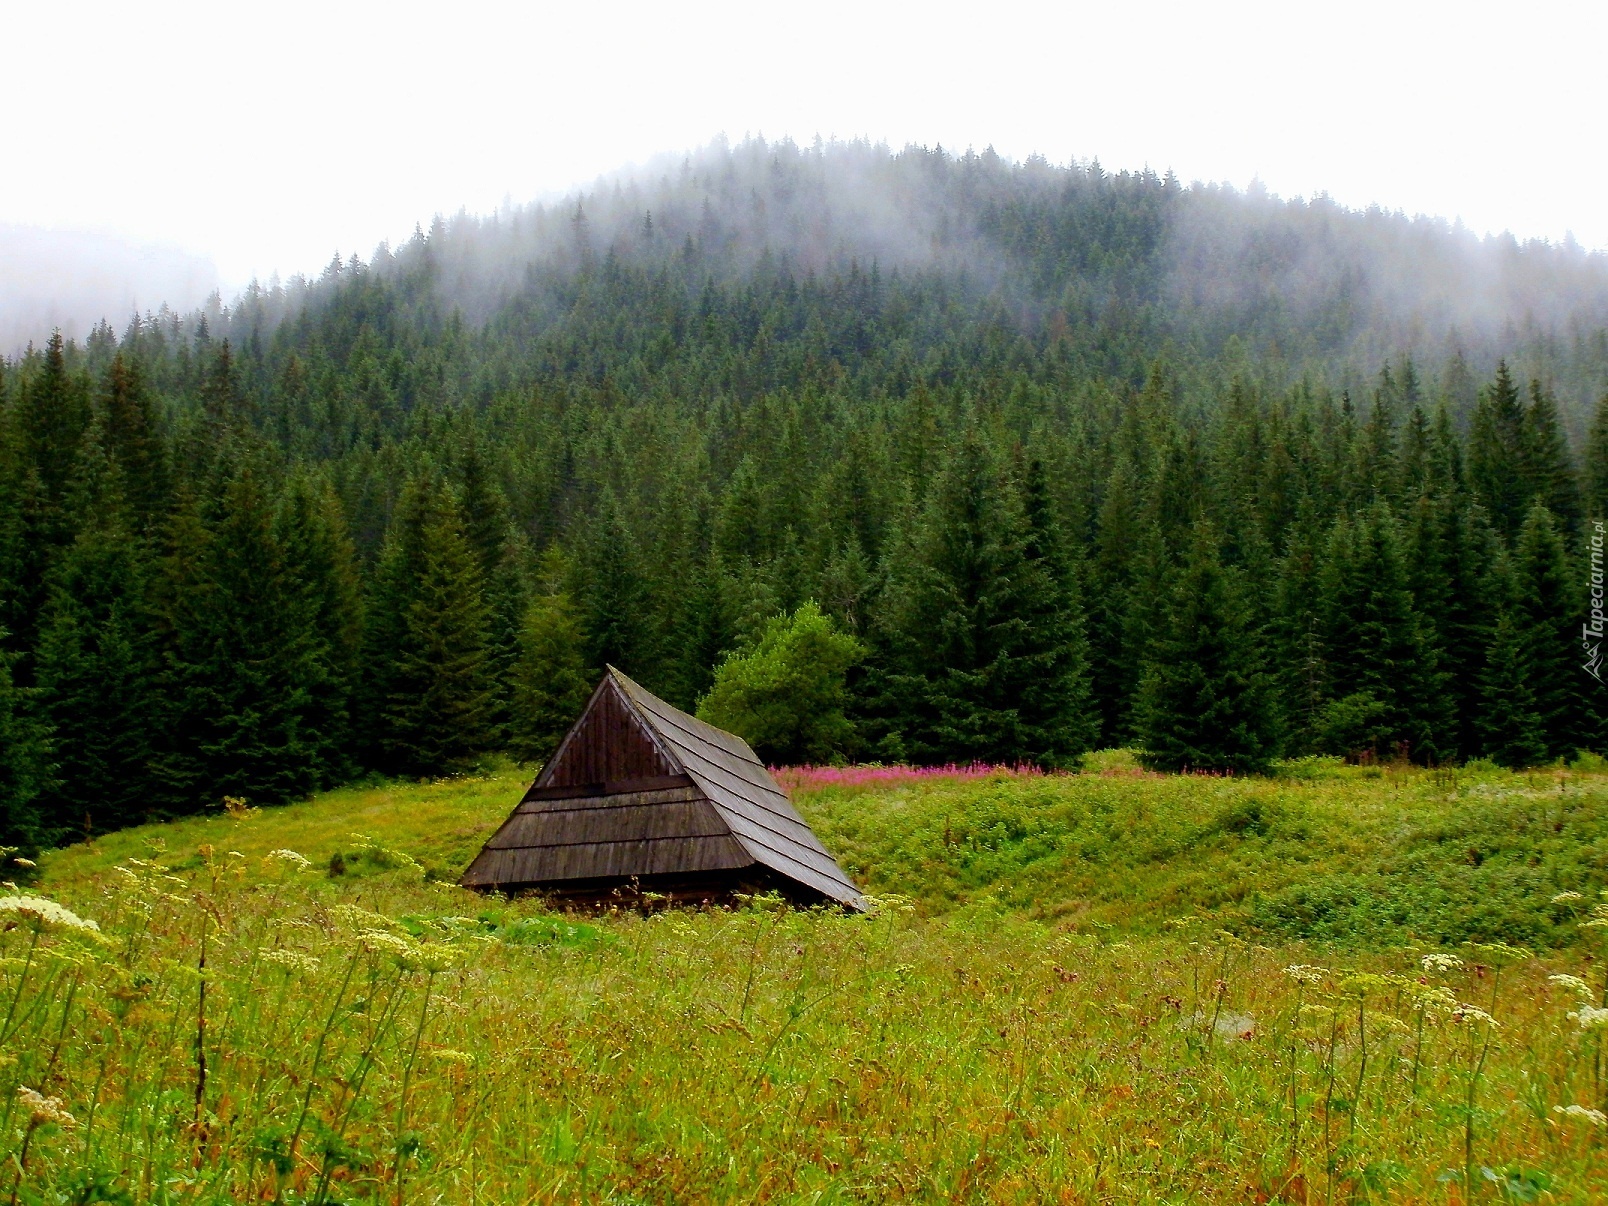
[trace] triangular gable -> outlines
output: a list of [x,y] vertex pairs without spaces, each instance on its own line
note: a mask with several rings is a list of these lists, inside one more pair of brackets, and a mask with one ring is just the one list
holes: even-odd
[[612,782],[652,779],[685,773],[674,754],[667,748],[611,675],[606,675],[593,694],[583,714],[571,728],[531,788],[532,794],[549,788],[586,787]]

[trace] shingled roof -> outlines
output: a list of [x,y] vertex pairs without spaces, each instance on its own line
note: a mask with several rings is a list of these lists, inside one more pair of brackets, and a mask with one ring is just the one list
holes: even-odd
[[601,898],[628,881],[691,898],[747,888],[773,887],[798,900],[864,908],[862,895],[830,856],[745,741],[669,705],[611,666],[582,714],[508,820],[488,842],[460,880],[465,886],[502,889],[541,888],[580,898]]

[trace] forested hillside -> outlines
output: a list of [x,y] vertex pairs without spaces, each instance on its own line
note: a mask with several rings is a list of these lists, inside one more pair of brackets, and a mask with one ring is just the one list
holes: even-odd
[[563,204],[439,222],[401,247],[183,318],[167,310],[73,343],[54,338],[0,369],[0,842],[26,847],[238,798],[274,803],[365,774],[439,775],[500,749],[538,758],[605,662],[688,709],[707,694],[723,656],[752,647],[810,599],[858,644],[833,755],[890,760],[1072,763],[1088,748],[1134,743],[1158,766],[1248,773],[1304,751],[1532,765],[1605,742],[1598,684],[1581,671],[1588,519],[1608,510],[1608,258],[1574,248],[1478,239],[1440,223],[1135,175],[935,151],[747,143],[620,178]]

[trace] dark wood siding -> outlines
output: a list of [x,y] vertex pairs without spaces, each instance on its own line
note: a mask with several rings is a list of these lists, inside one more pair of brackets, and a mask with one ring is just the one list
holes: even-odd
[[681,772],[637,717],[611,677],[606,677],[579,723],[572,729],[535,785],[540,788],[599,784],[614,780],[628,780],[673,775]]

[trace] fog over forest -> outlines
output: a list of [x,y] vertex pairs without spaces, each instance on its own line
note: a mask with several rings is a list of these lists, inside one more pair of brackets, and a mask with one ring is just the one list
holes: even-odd
[[[1483,237],[1438,218],[1345,208],[1324,197],[1291,199],[1142,172],[1109,172],[1098,163],[1009,162],[992,154],[850,142],[798,144],[751,139],[733,146],[723,141],[619,173],[562,199],[509,207],[495,214],[440,216],[401,245],[342,263],[393,278],[427,276],[435,302],[478,328],[515,307],[522,323],[544,330],[561,323],[574,299],[564,289],[588,263],[662,267],[695,250],[698,268],[686,281],[728,283],[783,270],[805,278],[849,269],[949,279],[959,300],[1003,306],[1027,336],[1049,325],[1124,322],[1153,354],[1219,355],[1234,341],[1247,353],[1354,388],[1391,355],[1409,354],[1434,367],[1461,353],[1483,375],[1502,353],[1555,388],[1576,436],[1582,411],[1608,383],[1577,363],[1580,346],[1608,327],[1608,254],[1507,236]],[[0,310],[0,337],[39,342],[55,324],[80,337],[94,308],[120,331],[133,301],[190,309],[211,282],[203,262],[55,237],[34,245],[30,264],[15,249]],[[294,279],[287,288],[252,286],[226,311],[212,304],[213,324],[236,322],[262,332],[321,295],[339,272]]]
[[167,245],[135,242],[108,233],[53,229],[0,223],[0,355],[18,355],[30,342],[40,346],[55,328],[71,339],[83,339],[101,319],[122,326],[134,313],[155,312],[165,305],[183,313],[194,309],[219,287],[218,271],[209,259]]
[[[1055,165],[1039,158],[1013,164],[992,154],[850,142],[798,144],[751,139],[730,147],[723,141],[611,176],[560,200],[514,206],[491,215],[440,216],[395,251],[382,245],[366,261],[376,271],[401,274],[428,262],[439,300],[479,326],[514,298],[571,278],[590,257],[661,264],[696,239],[703,269],[725,281],[781,264],[802,275],[858,265],[887,272],[952,274],[969,295],[991,294],[1019,310],[1022,324],[1097,315],[1113,304],[1144,307],[1151,335],[1163,341],[1191,328],[1220,345],[1233,335],[1258,352],[1276,351],[1295,365],[1372,365],[1394,353],[1429,358],[1535,337],[1568,343],[1608,326],[1608,254],[1503,235],[1483,238],[1440,218],[1341,207],[1325,197],[1284,200],[1262,191],[1103,168],[1097,161]],[[211,263],[173,248],[130,244],[109,236],[0,226],[0,348],[14,353],[59,326],[69,338],[82,338],[98,318],[120,330],[133,311],[193,311],[218,283]],[[303,280],[286,292],[250,287],[243,301],[263,300],[274,320],[315,292]],[[1584,403],[1596,386],[1582,382]]]

